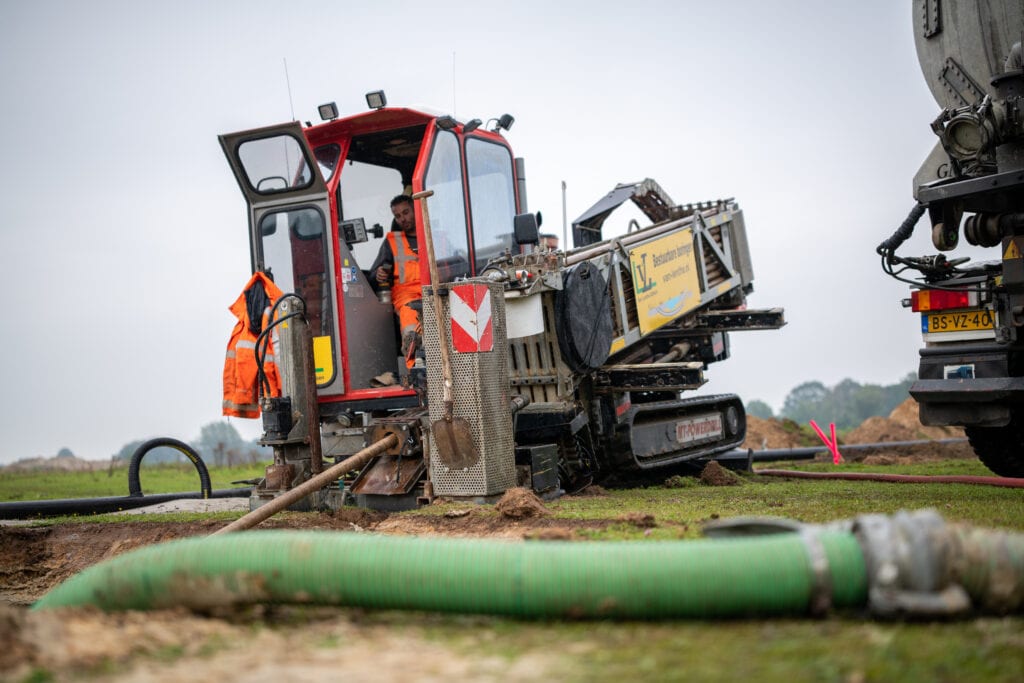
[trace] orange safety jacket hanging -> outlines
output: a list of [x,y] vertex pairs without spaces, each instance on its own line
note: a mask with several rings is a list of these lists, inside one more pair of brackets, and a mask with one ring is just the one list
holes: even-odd
[[[224,415],[251,418],[259,417],[258,370],[256,358],[256,341],[259,331],[267,329],[271,307],[284,294],[263,272],[257,272],[252,277],[230,309],[238,320],[229,340],[226,353],[223,377],[224,393],[222,411]],[[274,351],[275,344],[271,343],[264,358],[264,373],[270,386],[270,396],[279,395],[282,389]],[[257,290],[250,291],[255,287],[261,287],[269,302],[262,312],[259,328],[252,327],[247,304],[247,295],[258,294]]]
[[394,258],[394,269],[395,277],[392,289],[392,303],[396,310],[411,301],[422,299],[420,272],[418,256],[411,248],[404,232],[398,231],[392,231],[386,235]]

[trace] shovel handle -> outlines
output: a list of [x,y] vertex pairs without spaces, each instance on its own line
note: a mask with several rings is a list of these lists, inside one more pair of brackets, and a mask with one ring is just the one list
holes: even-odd
[[[420,205],[423,218],[423,228],[427,259],[431,282],[433,304],[436,323],[439,335],[443,381],[443,394],[444,416],[447,421],[451,422],[453,414],[452,374],[448,340],[444,331],[446,327],[443,323],[443,308],[439,289],[440,279],[436,262],[431,228],[427,204],[424,200]],[[412,195],[412,200],[423,200],[433,196],[434,190],[425,190]]]

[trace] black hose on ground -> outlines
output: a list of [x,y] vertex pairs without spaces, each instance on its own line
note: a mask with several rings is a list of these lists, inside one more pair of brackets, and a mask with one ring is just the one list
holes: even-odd
[[205,499],[211,497],[212,487],[208,469],[199,454],[186,443],[172,438],[160,437],[148,441],[142,444],[134,453],[131,460],[128,473],[129,485],[129,497],[143,497],[139,474],[140,464],[147,453],[157,447],[168,447],[177,450],[183,454],[192,462],[199,474],[201,488],[199,497]]
[[75,515],[89,515],[116,512],[184,499],[196,499],[247,498],[251,496],[251,488],[214,490],[207,497],[198,492],[188,492],[145,495],[147,496],[129,496],[4,502],[0,504],[0,519],[25,519]]

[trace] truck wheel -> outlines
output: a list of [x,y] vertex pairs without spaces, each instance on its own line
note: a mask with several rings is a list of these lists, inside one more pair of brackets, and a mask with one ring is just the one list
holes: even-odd
[[1024,478],[1024,421],[1019,411],[1015,411],[1009,424],[1002,427],[964,427],[971,446],[981,462],[997,475],[1005,477]]

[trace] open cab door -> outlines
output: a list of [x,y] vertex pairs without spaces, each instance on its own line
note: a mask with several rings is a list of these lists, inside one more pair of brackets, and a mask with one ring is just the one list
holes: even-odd
[[364,274],[350,262],[350,253],[339,248],[337,219],[332,212],[328,184],[339,166],[342,151],[339,145],[324,145],[312,151],[298,121],[285,124],[219,136],[219,140],[248,206],[251,269],[268,273],[285,293],[294,292],[303,298],[313,342],[316,383],[320,400],[339,399],[371,387],[371,378],[394,360],[396,351],[389,335],[379,335],[372,347],[348,348],[343,321],[348,317],[357,317],[366,328],[391,326],[391,306],[379,303]]

